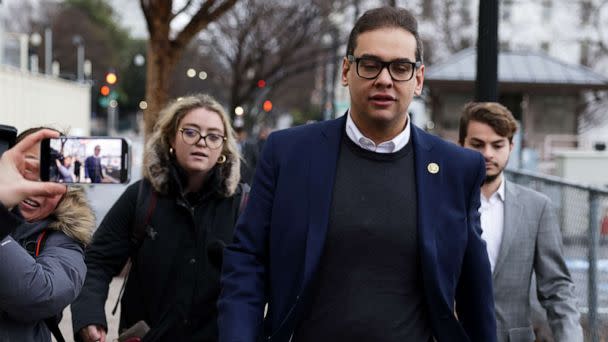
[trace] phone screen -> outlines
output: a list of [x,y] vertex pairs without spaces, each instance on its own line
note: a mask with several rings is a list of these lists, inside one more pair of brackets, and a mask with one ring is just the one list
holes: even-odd
[[109,184],[128,183],[129,179],[130,149],[129,143],[124,138],[104,137],[60,137],[62,138],[47,139],[43,140],[41,146],[40,176],[42,181],[51,181],[63,183],[96,184]]
[[17,135],[17,131],[15,127],[0,124],[0,156],[7,150],[13,146]]

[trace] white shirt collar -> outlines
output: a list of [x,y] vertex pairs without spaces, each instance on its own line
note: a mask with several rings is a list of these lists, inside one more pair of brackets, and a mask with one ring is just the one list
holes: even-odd
[[492,202],[496,200],[501,200],[499,201],[504,202],[505,194],[505,182],[504,175],[505,174],[501,175],[502,179],[501,183],[498,188],[497,191],[492,194],[489,199],[486,199],[485,196],[481,195],[482,202],[486,202],[487,203]]
[[499,195],[500,200],[504,202],[505,196],[505,183],[504,174],[501,175],[502,180],[500,185],[497,191],[498,197]]
[[409,114],[404,130],[391,140],[376,145],[372,140],[362,134],[352,119],[349,111],[347,114],[346,133],[350,140],[360,147],[367,150],[379,153],[392,153],[397,152],[407,145],[410,139],[410,119]]

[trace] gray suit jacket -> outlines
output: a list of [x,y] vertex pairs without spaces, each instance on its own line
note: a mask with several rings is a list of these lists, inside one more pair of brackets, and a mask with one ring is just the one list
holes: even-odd
[[546,311],[550,326],[557,342],[583,342],[582,330],[579,321],[580,315],[577,309],[573,283],[563,257],[561,235],[556,215],[548,197],[528,188],[506,181],[505,185],[504,222],[503,236],[493,275],[498,342],[523,342],[534,341],[534,335],[531,324],[530,287],[533,270],[536,275],[537,290],[538,299]]

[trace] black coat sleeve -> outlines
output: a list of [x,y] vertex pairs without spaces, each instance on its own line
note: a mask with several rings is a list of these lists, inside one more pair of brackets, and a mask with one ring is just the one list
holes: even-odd
[[1,241],[14,231],[19,225],[24,222],[10,212],[4,205],[0,204],[0,222],[2,222],[0,225],[0,241]]
[[109,284],[114,276],[118,275],[125,265],[130,255],[130,236],[131,228],[134,223],[138,191],[140,182],[136,183],[128,187],[107,214],[94,234],[92,242],[86,251],[85,258],[87,273],[84,285],[79,296],[71,306],[73,326],[75,335],[83,328],[89,325],[101,325],[107,329],[107,323],[104,309],[108,294]]

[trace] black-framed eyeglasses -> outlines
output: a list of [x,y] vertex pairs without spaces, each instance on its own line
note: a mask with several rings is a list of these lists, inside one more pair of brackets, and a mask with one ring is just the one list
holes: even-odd
[[422,66],[420,61],[413,62],[406,60],[399,59],[387,62],[382,61],[376,58],[370,57],[364,57],[356,58],[352,55],[348,55],[347,58],[349,62],[356,63],[356,70],[359,77],[370,80],[378,77],[384,68],[387,68],[393,81],[409,81],[413,77],[415,70]]
[[204,136],[198,130],[191,128],[180,128],[179,131],[181,134],[183,141],[187,144],[192,145],[196,145],[201,139],[205,141],[206,146],[212,149],[216,149],[221,147],[224,142],[228,139],[220,134],[210,133]]

